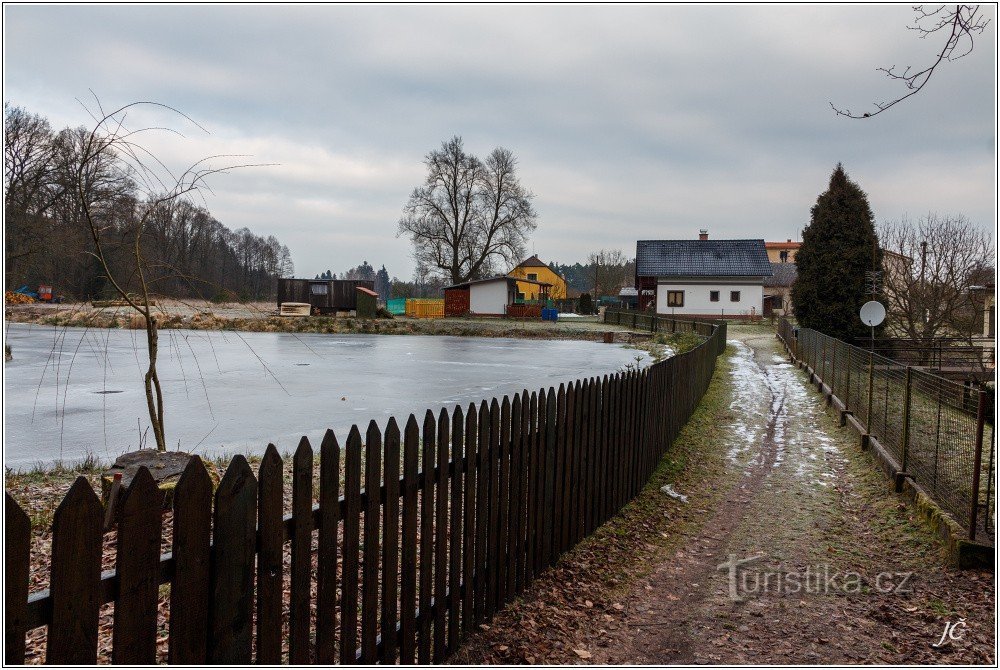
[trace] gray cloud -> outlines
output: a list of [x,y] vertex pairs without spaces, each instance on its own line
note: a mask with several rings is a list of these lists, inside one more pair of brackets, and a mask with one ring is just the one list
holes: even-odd
[[966,59],[946,64],[923,93],[891,112],[864,122],[835,118],[828,101],[860,110],[897,90],[874,70],[878,66],[927,62],[937,45],[904,29],[912,14],[906,6],[457,6],[241,6],[5,6],[5,99],[47,116],[58,126],[88,121],[76,101],[93,89],[109,106],[143,98],[168,103],[188,113],[213,133],[208,136],[181,122],[188,140],[151,136],[150,147],[177,163],[213,153],[240,153],[281,166],[246,170],[216,178],[206,204],[228,226],[275,234],[290,246],[300,274],[346,269],[365,259],[405,278],[412,271],[408,241],[395,238],[395,221],[411,189],[423,178],[422,156],[456,133],[478,154],[502,144],[517,153],[525,183],[536,193],[540,222],[532,246],[543,258],[572,263],[596,247],[634,248],[635,238],[691,236],[702,226],[719,236],[794,237],[808,220],[809,209],[839,160],[867,191],[878,219],[959,210],[985,227],[995,227],[995,26]]

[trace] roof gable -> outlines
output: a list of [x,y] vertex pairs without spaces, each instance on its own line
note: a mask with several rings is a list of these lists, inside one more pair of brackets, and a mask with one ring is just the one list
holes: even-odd
[[733,276],[771,277],[772,271],[763,239],[743,239],[739,240],[641,240],[637,242],[636,265],[636,275],[641,276],[672,277]]

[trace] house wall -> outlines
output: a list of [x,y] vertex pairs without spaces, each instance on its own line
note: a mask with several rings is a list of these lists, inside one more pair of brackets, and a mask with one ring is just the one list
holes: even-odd
[[763,287],[764,297],[781,296],[781,307],[776,306],[772,309],[775,316],[786,316],[791,315],[793,311],[792,304],[790,287]]
[[[798,249],[796,248],[786,249],[771,247],[767,247],[766,249],[769,261],[772,263],[781,263],[781,262],[796,263],[795,259]],[[781,259],[782,250],[787,253],[787,258],[784,260]]]
[[509,302],[508,281],[492,281],[470,285],[469,289],[470,297],[469,311],[473,314],[494,315],[504,315],[506,306]]
[[[656,311],[661,314],[690,315],[748,315],[752,313],[758,316],[762,314],[763,290],[762,281],[739,283],[730,278],[719,278],[718,280],[704,279],[680,280],[674,279],[658,281],[656,297]],[[684,307],[669,307],[667,303],[668,292],[676,290],[684,291]],[[730,302],[730,291],[740,291],[740,301]],[[720,298],[717,303],[710,300],[710,291],[720,291]]]
[[[536,274],[536,281],[552,284],[549,290],[549,298],[554,300],[567,298],[567,285],[563,278],[547,267],[518,266],[507,275],[514,278],[528,279],[528,274]],[[537,299],[540,287],[534,284],[518,282],[518,292],[522,293],[527,301]]]
[[444,290],[445,310],[445,316],[461,316],[467,314],[470,310],[470,289],[466,288],[464,289],[448,289]]

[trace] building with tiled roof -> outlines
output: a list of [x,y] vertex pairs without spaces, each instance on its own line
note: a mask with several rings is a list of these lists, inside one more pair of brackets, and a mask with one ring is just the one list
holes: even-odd
[[636,287],[639,292],[639,309],[655,309],[656,313],[717,318],[761,316],[763,310],[763,285],[765,279],[773,275],[763,239],[709,240],[708,230],[702,230],[697,240],[639,240],[636,249]]
[[519,282],[517,290],[519,300],[539,300],[538,285],[531,282],[541,282],[549,285],[548,298],[555,300],[561,300],[567,298],[567,284],[565,279],[550,266],[539,259],[536,254],[523,261],[510,271],[507,276],[517,279],[528,280]]

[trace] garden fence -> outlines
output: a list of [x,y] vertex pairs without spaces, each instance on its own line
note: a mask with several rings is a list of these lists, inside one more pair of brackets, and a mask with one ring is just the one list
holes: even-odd
[[934,501],[952,515],[972,539],[993,542],[996,492],[992,485],[995,462],[995,440],[991,393],[981,386],[958,383],[893,360],[810,329],[796,327],[783,318],[778,324],[778,335],[792,353],[856,420],[866,434],[877,441],[895,461],[898,470],[927,492]]
[[657,320],[653,327],[694,330],[707,336],[700,346],[644,369],[591,378],[437,413],[428,410],[420,423],[412,414],[402,427],[391,418],[383,431],[373,420],[364,433],[355,425],[343,444],[328,430],[319,448],[317,492],[314,488],[314,450],[304,437],[293,457],[291,510],[284,509],[283,461],[271,444],[255,474],[243,456],[233,458],[216,488],[200,458],[192,457],[173,492],[170,553],[161,553],[164,535],[163,494],[145,468],[138,472],[120,504],[114,569],[103,572],[103,505],[85,478],[76,481],[56,511],[52,525],[49,589],[28,594],[31,536],[29,518],[6,494],[5,662],[24,663],[27,632],[44,626],[44,661],[51,664],[94,664],[98,659],[102,605],[113,603],[111,662],[134,664],[415,663],[437,663],[453,653],[462,639],[530,585],[534,578],[638,495],[706,390],[725,342],[725,325]]

